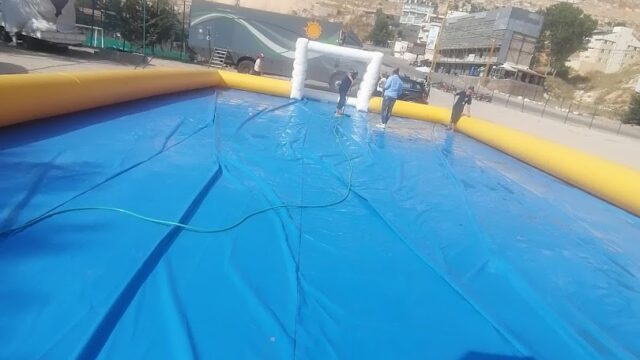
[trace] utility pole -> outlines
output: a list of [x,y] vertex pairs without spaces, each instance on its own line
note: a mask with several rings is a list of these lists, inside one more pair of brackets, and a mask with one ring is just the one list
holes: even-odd
[[441,38],[446,26],[447,15],[448,13],[449,1],[447,1],[445,8],[443,21],[442,22],[438,35],[436,39],[436,43],[434,47],[434,51],[432,59],[432,63],[430,67],[429,74],[429,78],[431,78],[431,74],[433,73],[437,63],[438,54],[440,49]]
[[489,73],[489,69],[493,55],[496,45],[496,40],[492,39],[491,45],[488,57],[486,63],[483,75],[483,82],[485,86],[486,84]]
[[95,14],[96,0],[93,0],[92,3],[92,7],[91,24],[91,28],[90,47],[93,47],[94,39],[94,32]]
[[144,0],[142,1],[143,5],[143,34],[142,49],[142,53],[144,57],[146,54],[145,47],[146,49],[146,1],[148,0]]
[[186,26],[185,22],[186,12],[186,0],[183,0],[183,9],[182,28],[182,46],[181,59],[183,59],[186,49],[185,32]]

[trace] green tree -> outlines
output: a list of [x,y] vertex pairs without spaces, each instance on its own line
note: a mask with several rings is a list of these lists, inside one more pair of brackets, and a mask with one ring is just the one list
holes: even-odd
[[564,67],[567,60],[574,53],[585,49],[589,38],[596,29],[598,22],[589,15],[584,13],[580,8],[568,3],[559,3],[547,7],[544,12],[545,17],[540,42],[539,50],[548,51],[549,60],[549,64],[554,73]]
[[[118,30],[124,40],[133,43],[142,44],[144,30],[145,36],[146,45],[153,49],[157,46],[173,40],[177,35],[180,30],[181,23],[178,15],[169,0],[95,0],[96,9],[112,14],[117,18]],[[86,3],[91,1],[84,0]]]
[[169,0],[156,0],[154,5],[152,2],[148,10],[147,28],[148,34],[148,44],[154,48],[159,45],[162,49],[162,45],[174,39],[180,27],[180,20]]
[[623,122],[631,124],[640,125],[640,93],[636,93],[632,98],[631,103],[627,112],[623,118]]
[[376,46],[387,46],[388,42],[393,38],[393,33],[390,28],[390,24],[387,17],[379,7],[376,12],[374,26],[369,35],[369,40],[373,42]]

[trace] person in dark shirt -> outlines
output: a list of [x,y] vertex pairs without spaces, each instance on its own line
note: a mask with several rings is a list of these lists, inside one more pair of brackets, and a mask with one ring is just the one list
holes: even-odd
[[352,87],[353,83],[357,77],[358,73],[357,71],[350,71],[341,82],[339,89],[338,88],[340,97],[337,106],[336,112],[336,116],[340,116],[344,114],[344,107],[346,103],[348,94],[351,87]]
[[344,46],[345,42],[346,42],[347,34],[348,31],[346,25],[342,27],[339,34],[338,42],[339,46]]
[[450,122],[448,129],[453,129],[461,118],[462,114],[466,106],[466,116],[470,117],[470,106],[472,102],[472,96],[474,91],[474,87],[472,86],[466,90],[458,92],[454,95],[455,101],[452,110]]
[[428,75],[425,77],[425,81],[424,86],[425,84],[424,94],[423,96],[425,104],[429,104],[429,100],[431,87],[431,80],[429,76]]

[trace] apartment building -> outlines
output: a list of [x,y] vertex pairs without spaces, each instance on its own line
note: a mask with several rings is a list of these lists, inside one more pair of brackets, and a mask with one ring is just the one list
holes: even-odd
[[417,26],[421,26],[427,17],[433,14],[435,9],[434,5],[430,1],[424,0],[404,0],[402,6],[402,10],[400,18],[400,24],[407,25]]
[[491,70],[500,66],[519,80],[529,82],[539,82],[539,78],[531,79],[537,75],[529,69],[535,50],[535,44],[541,32],[544,18],[539,14],[515,7],[506,7],[447,19],[445,30],[442,34],[439,54],[435,71],[465,75],[477,75],[488,64]]
[[609,74],[617,72],[627,65],[640,61],[640,42],[633,34],[633,29],[625,27],[613,27],[615,28],[599,30],[595,32],[589,42],[587,50],[578,53],[573,55],[567,65],[584,74],[593,71],[598,71]]

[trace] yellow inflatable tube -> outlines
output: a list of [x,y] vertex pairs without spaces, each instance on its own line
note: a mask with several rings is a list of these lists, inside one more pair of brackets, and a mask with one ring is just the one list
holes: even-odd
[[[439,123],[445,125],[449,124],[450,113],[447,109],[440,107],[429,105],[419,104],[402,101],[397,101],[394,106],[393,111],[393,115],[395,116],[426,121]],[[370,100],[369,111],[373,112],[380,113],[382,100],[380,97],[375,97]]]
[[189,69],[155,69],[153,70],[125,70],[90,72],[76,72],[18,75],[4,75],[0,77],[0,127],[37,119],[68,113],[154,96],[195,89],[216,86],[221,80],[217,72],[211,70]]
[[[211,87],[225,87],[285,97],[289,96],[291,89],[289,81],[240,74],[231,72],[201,69],[161,69],[157,70],[130,70],[22,75],[5,75],[0,78],[0,98],[2,105],[0,112],[0,127],[31,120],[69,113],[122,102],[182,91]],[[458,126],[458,130],[475,139],[487,144],[628,211],[640,216],[640,173],[631,169],[600,158],[480,119],[463,117]],[[450,112],[444,108],[398,101],[392,113],[396,116],[448,124]],[[370,111],[380,112],[381,98],[373,98],[370,103]]]
[[[535,137],[497,124],[471,117],[462,117],[457,126],[457,130],[471,137],[552,175],[640,217],[640,172],[632,169],[577,150]],[[398,101],[393,111],[393,115],[403,117],[429,121],[448,125],[451,113],[446,109],[434,106]],[[370,103],[370,111],[380,112],[381,98],[373,98]]]
[[291,85],[289,81],[263,77],[259,77],[251,75],[241,74],[235,72],[223,71],[217,71],[220,80],[217,86],[265,94],[284,97],[289,97],[291,93]]
[[458,123],[457,130],[471,137],[533,166],[634,214],[640,216],[640,172],[632,169],[574,149],[535,137],[528,134],[486,121],[474,118],[463,117]]

